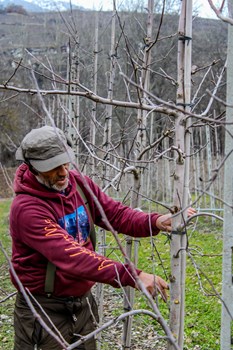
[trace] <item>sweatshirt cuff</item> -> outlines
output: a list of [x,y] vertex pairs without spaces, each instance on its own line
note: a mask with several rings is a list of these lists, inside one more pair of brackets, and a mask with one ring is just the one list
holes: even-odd
[[156,235],[161,231],[157,228],[156,223],[158,218],[162,216],[163,215],[159,214],[155,213],[156,214],[151,214],[151,221],[152,235],[154,236]]

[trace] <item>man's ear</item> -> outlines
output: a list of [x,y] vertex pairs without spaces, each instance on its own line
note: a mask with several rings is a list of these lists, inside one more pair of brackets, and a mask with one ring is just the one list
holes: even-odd
[[73,147],[73,143],[71,138],[70,135],[66,134],[65,133],[67,143],[69,147],[70,145],[71,149]]
[[34,174],[35,175],[39,175],[38,171],[34,168],[32,166],[30,163],[31,162],[26,162],[27,166],[28,165],[30,172]]

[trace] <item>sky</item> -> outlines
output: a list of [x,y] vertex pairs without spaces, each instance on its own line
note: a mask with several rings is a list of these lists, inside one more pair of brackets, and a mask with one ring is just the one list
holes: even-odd
[[[72,0],[72,2],[79,6],[82,6],[86,8],[98,10],[102,9],[105,10],[111,10],[112,8],[112,0]],[[201,17],[212,18],[217,18],[213,11],[210,7],[207,0],[193,0],[193,7],[198,8],[199,10],[199,14]],[[118,2],[123,1],[125,0],[116,0],[116,3],[120,3]],[[213,2],[216,3],[216,1]]]

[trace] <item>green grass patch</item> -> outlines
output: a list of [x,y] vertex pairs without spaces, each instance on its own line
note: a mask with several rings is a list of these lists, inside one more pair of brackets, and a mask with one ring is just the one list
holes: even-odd
[[[9,298],[9,294],[10,295],[16,291],[12,284],[10,280],[9,270],[9,266],[1,248],[0,253],[0,350],[13,350],[13,340],[14,336],[13,323],[13,318],[14,296]],[[1,244],[6,253],[10,258],[11,252],[11,240],[9,232],[9,208],[12,200],[0,200],[0,238]]]
[[[11,241],[11,239],[9,233],[9,209],[11,202],[10,198],[5,200],[0,200],[0,238],[4,249],[5,248],[6,249],[8,253],[10,253]],[[2,263],[5,259],[3,258],[3,254],[1,252],[0,257],[0,263]]]

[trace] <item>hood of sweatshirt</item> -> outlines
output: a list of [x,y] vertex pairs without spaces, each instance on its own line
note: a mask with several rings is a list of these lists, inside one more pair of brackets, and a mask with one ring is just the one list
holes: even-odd
[[[53,199],[57,198],[58,199],[64,196],[63,192],[61,193],[55,190],[48,188],[42,184],[38,182],[35,176],[29,169],[27,164],[23,163],[17,170],[15,175],[13,187],[16,194],[21,194],[19,193],[28,194],[40,198]],[[69,171],[69,183],[67,188],[65,191],[65,195],[68,200],[75,194],[76,190],[76,183],[75,178],[72,172],[73,171]]]

